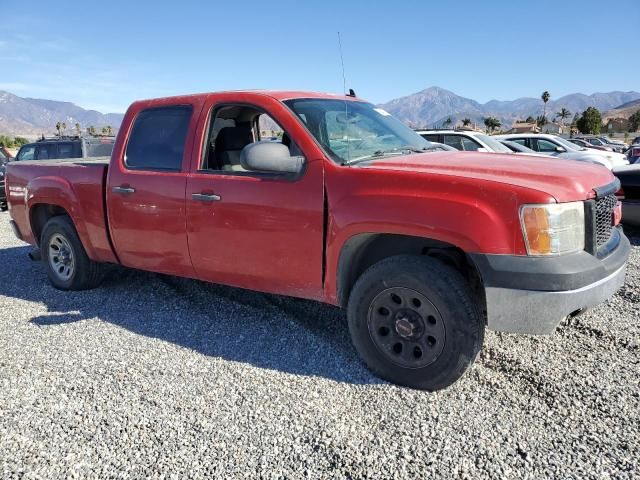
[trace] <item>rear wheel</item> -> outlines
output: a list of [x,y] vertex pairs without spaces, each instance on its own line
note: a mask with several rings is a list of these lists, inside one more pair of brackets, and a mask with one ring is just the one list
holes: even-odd
[[356,349],[372,371],[386,380],[408,387],[429,390],[436,390],[447,387],[458,379],[474,361],[482,345],[484,334],[484,323],[468,285],[458,271],[432,258],[415,256],[396,256],[384,260],[372,266],[358,279],[351,293],[348,306],[349,329]]
[[64,290],[80,290],[94,288],[101,282],[103,272],[102,265],[89,259],[70,219],[66,216],[57,216],[50,219],[45,225],[42,232],[40,242],[41,257],[50,280],[54,287]]

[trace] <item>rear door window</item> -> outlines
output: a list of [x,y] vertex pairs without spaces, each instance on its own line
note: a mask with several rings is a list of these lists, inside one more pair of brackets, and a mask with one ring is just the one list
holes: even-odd
[[58,151],[57,158],[77,158],[81,156],[79,150],[79,142],[65,142],[58,144]]
[[48,144],[41,144],[36,147],[36,159],[39,160],[55,159],[59,157],[57,157],[57,145],[52,143]]
[[125,165],[131,169],[180,171],[182,162],[185,143],[192,112],[192,106],[173,106],[167,107],[153,108],[141,111],[137,116],[134,122],[129,139],[125,155]]
[[102,140],[98,142],[90,142],[86,144],[86,157],[98,157],[111,156],[112,151],[114,146],[114,140]]

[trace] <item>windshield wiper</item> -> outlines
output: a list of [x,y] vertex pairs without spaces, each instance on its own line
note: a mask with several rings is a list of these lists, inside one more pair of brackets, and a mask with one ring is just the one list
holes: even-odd
[[377,150],[371,154],[344,161],[341,165],[352,165],[360,162],[391,155],[402,155],[407,152],[418,153],[423,153],[428,150],[423,149],[419,149],[415,147],[409,146],[399,147],[391,149],[383,150]]

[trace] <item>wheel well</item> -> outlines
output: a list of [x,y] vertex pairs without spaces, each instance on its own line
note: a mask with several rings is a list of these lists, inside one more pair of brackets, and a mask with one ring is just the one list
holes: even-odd
[[475,296],[482,311],[486,313],[486,300],[481,277],[474,263],[463,250],[451,244],[437,240],[426,238],[395,234],[362,234],[349,239],[341,251],[338,268],[337,289],[338,301],[341,306],[346,306],[352,288],[356,281],[365,270],[374,264],[388,257],[405,254],[424,255],[435,258],[459,271],[468,282]]
[[30,216],[31,226],[34,238],[39,245],[40,241],[40,237],[45,224],[52,218],[56,216],[67,215],[68,217],[68,212],[63,208],[57,205],[49,204],[37,204],[31,208]]

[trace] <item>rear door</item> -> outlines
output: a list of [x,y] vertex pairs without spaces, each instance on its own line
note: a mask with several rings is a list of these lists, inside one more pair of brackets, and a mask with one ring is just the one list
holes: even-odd
[[196,99],[179,104],[165,104],[157,103],[151,108],[134,107],[127,113],[127,117],[133,117],[133,122],[126,117],[123,125],[131,125],[127,145],[119,145],[119,150],[114,152],[108,175],[107,191],[108,222],[115,250],[122,264],[135,268],[183,276],[194,276],[188,250],[185,222],[185,189],[194,128],[197,122],[199,108]]

